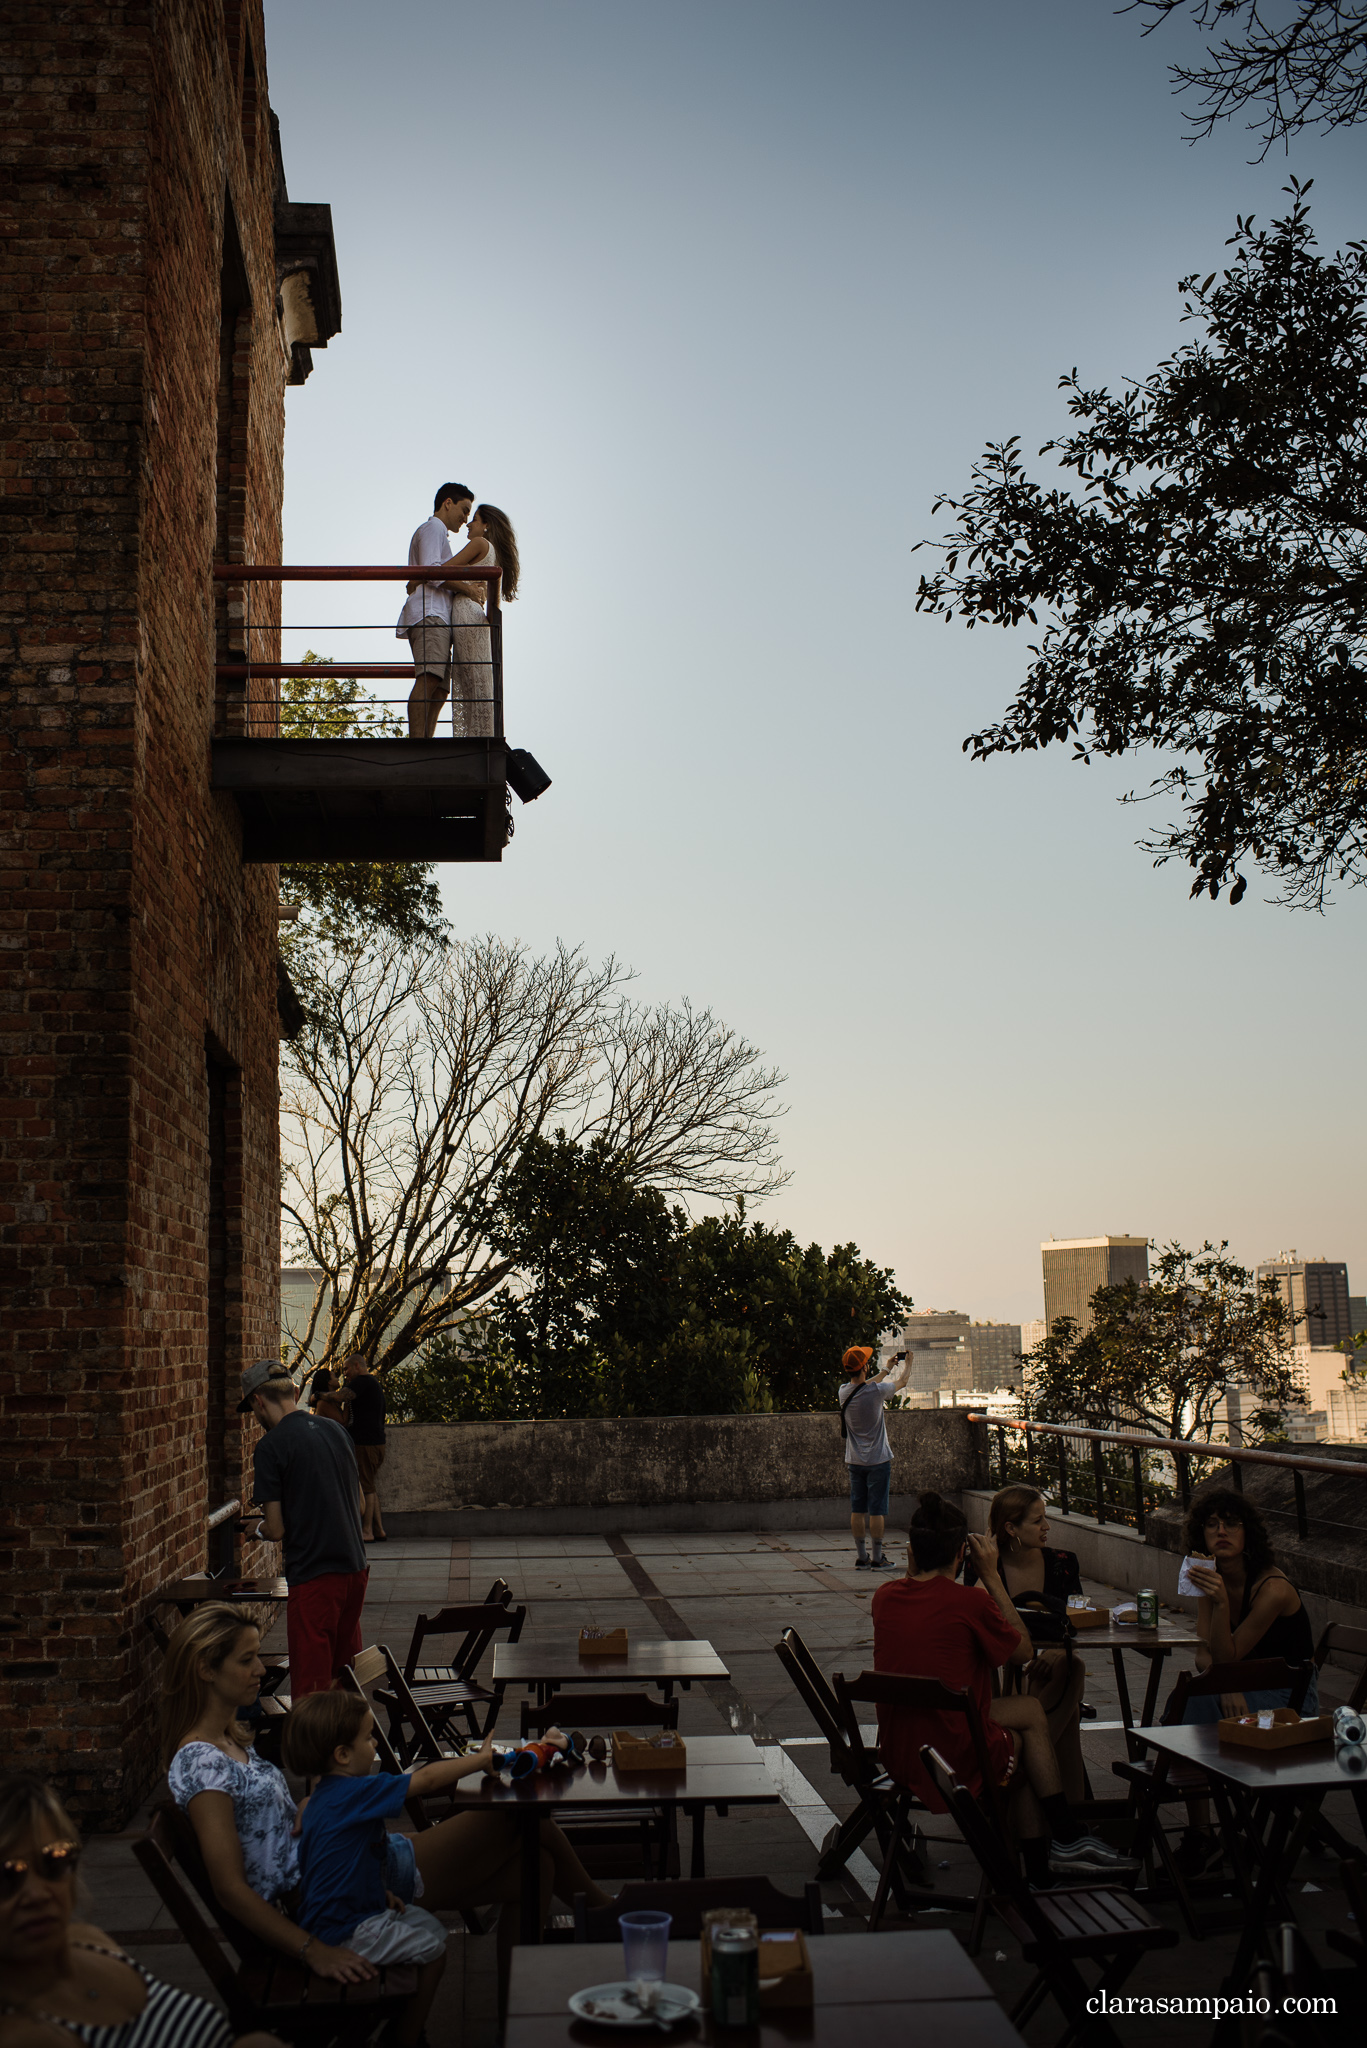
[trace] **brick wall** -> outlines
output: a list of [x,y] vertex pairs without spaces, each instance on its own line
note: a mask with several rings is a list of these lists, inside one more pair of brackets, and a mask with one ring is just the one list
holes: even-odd
[[[6,254],[0,280],[0,538],[6,566],[0,614],[0,1271],[7,1342],[0,1363],[0,1412],[12,1474],[0,1504],[0,1612],[20,1625],[0,1639],[0,1706],[9,1757],[48,1770],[90,1825],[119,1825],[154,1774],[157,1658],[144,1622],[149,1592],[167,1578],[206,1564],[205,1509],[240,1489],[245,1444],[229,1396],[243,1364],[278,1347],[277,886],[274,869],[242,866],[236,807],[208,788],[216,621],[213,559],[279,560],[285,349],[277,321],[264,34],[260,4],[96,5],[11,5],[3,84]],[[218,1141],[211,1160],[210,1057],[218,1064]],[[215,1275],[209,1273],[211,1168],[218,1177]]]

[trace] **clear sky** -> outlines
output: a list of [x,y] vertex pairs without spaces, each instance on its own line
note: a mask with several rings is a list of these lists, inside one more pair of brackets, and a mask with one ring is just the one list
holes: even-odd
[[[1367,130],[1303,143],[1257,167],[1240,131],[1188,147],[1164,67],[1182,43],[1094,0],[844,0],[838,9],[804,0],[453,0],[267,0],[268,68],[292,198],[332,203],[344,328],[288,402],[286,560],[398,562],[442,479],[464,480],[511,513],[522,544],[525,586],[506,631],[507,728],[555,777],[499,865],[441,871],[455,927],[616,952],[639,969],[639,994],[709,1004],[785,1070],[787,1188],[763,1213],[822,1244],[854,1239],[925,1306],[1008,1320],[1041,1314],[1040,1239],[1114,1232],[1228,1240],[1247,1263],[1286,1247],[1348,1260],[1352,1286],[1367,1291],[1362,1064],[1366,898],[1347,896],[1322,919],[1269,906],[1255,887],[1239,908],[1189,903],[1183,872],[1153,869],[1134,843],[1146,820],[1113,800],[1150,771],[1072,767],[1065,755],[971,765],[959,742],[1008,702],[1025,657],[1019,640],[925,622],[912,608],[935,493],[962,486],[984,442],[1019,432],[1030,455],[1065,419],[1056,378],[1075,364],[1095,383],[1142,374],[1183,339],[1176,279],[1217,268],[1237,213],[1275,214],[1289,170],[1315,179],[1314,220],[1327,247],[1360,235]],[[309,618],[388,618],[390,595],[344,601]]]

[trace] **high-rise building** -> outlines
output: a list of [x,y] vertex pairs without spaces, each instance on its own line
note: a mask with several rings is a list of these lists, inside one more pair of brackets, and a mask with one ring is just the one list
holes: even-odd
[[1046,1323],[1050,1328],[1059,1317],[1071,1317],[1081,1335],[1092,1328],[1091,1298],[1100,1287],[1117,1285],[1132,1279],[1142,1286],[1148,1283],[1148,1237],[1113,1235],[1073,1240],[1048,1240],[1041,1243]]
[[1022,1376],[1020,1354],[1022,1348],[1020,1324],[974,1321],[967,1335],[973,1370],[973,1387],[981,1389],[1019,1387]]
[[1291,1343],[1319,1348],[1331,1347],[1352,1338],[1363,1325],[1354,1323],[1346,1263],[1339,1261],[1301,1259],[1294,1248],[1258,1265],[1257,1281],[1275,1280],[1293,1327],[1287,1331]]
[[1021,1323],[1021,1350],[1024,1355],[1043,1342],[1048,1333],[1046,1324],[1043,1319],[1032,1319]]

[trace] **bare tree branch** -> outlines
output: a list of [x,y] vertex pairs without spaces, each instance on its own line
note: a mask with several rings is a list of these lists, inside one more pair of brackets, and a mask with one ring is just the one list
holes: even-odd
[[1117,12],[1139,11],[1149,17],[1142,33],[1148,35],[1172,14],[1186,11],[1199,31],[1230,30],[1222,39],[1207,46],[1205,65],[1170,65],[1176,91],[1196,90],[1201,111],[1186,116],[1193,128],[1192,141],[1211,135],[1217,124],[1249,112],[1248,130],[1262,138],[1259,162],[1277,141],[1288,148],[1290,137],[1308,127],[1327,131],[1359,122],[1367,109],[1367,4],[1336,4],[1336,0],[1291,0],[1277,9],[1260,0],[1132,0]]
[[612,958],[595,967],[563,945],[546,960],[496,938],[408,947],[384,934],[322,948],[307,971],[295,970],[310,1022],[285,1052],[282,1095],[283,1206],[286,1255],[319,1273],[312,1312],[297,1341],[319,1364],[358,1348],[383,1372],[416,1352],[508,1280],[512,1264],[489,1244],[486,1228],[498,1183],[532,1137],[558,1126],[579,1140],[602,1134],[627,1162],[634,1180],[669,1193],[756,1200],[784,1184],[771,1133],[781,1075],[761,1065],[757,1050],[705,1011],[636,1005],[623,993],[631,975]]

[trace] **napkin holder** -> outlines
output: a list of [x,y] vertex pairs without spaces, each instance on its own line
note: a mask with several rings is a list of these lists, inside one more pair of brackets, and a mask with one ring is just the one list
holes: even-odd
[[1272,1726],[1264,1728],[1258,1725],[1258,1715],[1255,1711],[1247,1717],[1221,1719],[1217,1726],[1220,1744],[1263,1750],[1279,1750],[1331,1739],[1334,1732],[1332,1715],[1319,1715],[1304,1718],[1290,1708],[1271,1709]]
[[628,1630],[624,1627],[613,1629],[581,1626],[578,1641],[578,1653],[581,1658],[598,1656],[609,1657],[624,1657],[628,1651]]
[[1087,1609],[1077,1609],[1069,1607],[1067,1611],[1067,1619],[1077,1631],[1110,1627],[1111,1617],[1110,1607],[1095,1607]]
[[613,1763],[619,1773],[653,1773],[686,1771],[687,1751],[683,1739],[670,1731],[656,1738],[643,1738],[622,1730],[615,1730],[612,1737]]

